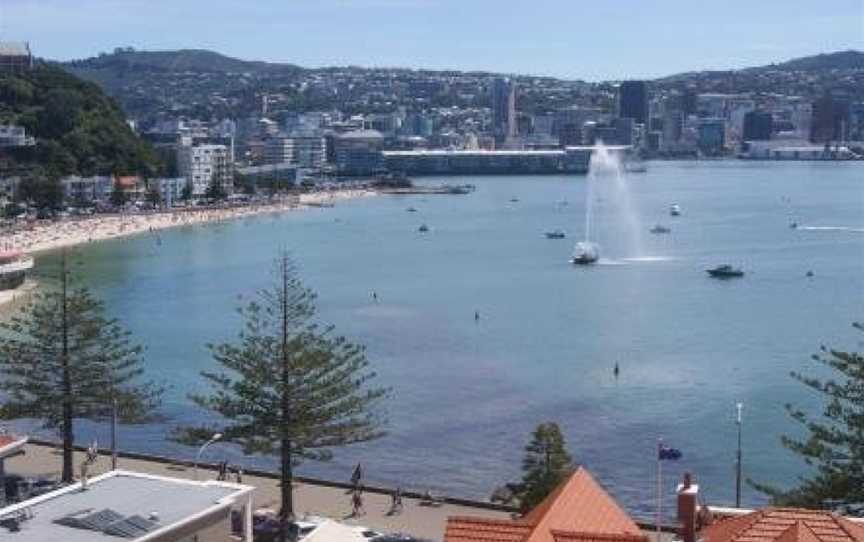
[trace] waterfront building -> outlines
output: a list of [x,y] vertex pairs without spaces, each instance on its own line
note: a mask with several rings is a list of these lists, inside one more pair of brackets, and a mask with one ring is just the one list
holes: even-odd
[[203,197],[211,183],[220,185],[227,195],[233,192],[233,163],[230,158],[229,148],[223,145],[204,144],[206,145],[179,145],[177,153],[178,171],[191,184],[193,197]]
[[443,542],[572,542],[649,542],[649,538],[640,529],[634,521],[600,485],[584,467],[579,467],[529,513],[517,519],[498,519],[464,516],[448,517]]
[[267,164],[289,163],[308,168],[318,168],[324,165],[326,157],[326,147],[325,138],[321,135],[310,133],[297,133],[293,135],[272,137],[264,141],[263,156],[262,163]]
[[382,154],[384,139],[383,135],[375,130],[357,130],[338,135],[334,141],[334,153],[337,172],[341,175],[350,176],[366,176],[381,173],[384,168],[384,160]]
[[12,125],[4,125],[0,124],[0,148],[5,147],[16,147],[31,146],[35,145],[35,138],[26,136],[26,129],[22,126]]
[[65,177],[60,180],[63,189],[65,202],[70,205],[91,204],[108,204],[114,185],[114,179],[110,176],[100,176],[82,177],[73,175]]
[[181,200],[185,189],[188,185],[188,180],[184,177],[177,177],[173,178],[158,178],[148,180],[148,188],[157,191],[163,206],[170,207]]
[[725,133],[726,127],[724,119],[712,119],[699,119],[697,123],[698,142],[697,144],[700,152],[705,155],[712,156],[716,156],[722,154],[725,146]]
[[836,97],[829,93],[826,94],[813,102],[810,132],[810,141],[816,143],[823,143],[845,140],[849,111],[849,101]]
[[631,118],[635,123],[646,124],[648,117],[648,96],[647,85],[645,81],[639,81],[634,80],[622,82],[618,90],[618,118]]
[[497,145],[499,145],[516,136],[517,132],[516,105],[516,84],[509,79],[500,77],[492,80],[490,91],[491,117],[491,131]]
[[[61,488],[0,509],[5,529],[0,531],[0,541],[47,541],[82,542],[125,540],[132,542],[227,542],[240,539],[252,542],[252,486],[210,480],[203,482],[118,470],[114,470]],[[242,518],[238,525],[232,522],[233,517]]]
[[264,187],[272,188],[279,186],[285,186],[292,185],[298,181],[302,175],[302,171],[296,164],[288,163],[281,163],[277,164],[269,164],[265,165],[240,167],[236,169],[236,173],[241,177],[243,181],[250,183],[257,191]]
[[410,175],[461,175],[484,174],[542,174],[565,173],[587,173],[591,149],[586,147],[568,147],[564,149],[548,150],[430,150],[406,151],[383,151],[383,157],[388,171]]
[[0,42],[0,73],[5,74],[14,74],[18,75],[29,71],[33,66],[33,57],[28,42]]
[[842,160],[861,159],[845,145],[833,145],[813,144],[806,140],[794,139],[777,139],[768,141],[747,141],[742,144],[742,151],[738,154],[740,158],[760,160]]
[[744,115],[742,139],[745,141],[764,140],[771,139],[773,128],[773,117],[771,113],[766,111],[750,111]]

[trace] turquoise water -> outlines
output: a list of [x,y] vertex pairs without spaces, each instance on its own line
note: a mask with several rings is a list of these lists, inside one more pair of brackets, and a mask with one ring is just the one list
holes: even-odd
[[[642,237],[641,248],[634,245],[613,195],[599,188],[593,228],[604,258],[596,267],[574,267],[567,260],[584,227],[585,177],[495,177],[446,179],[477,184],[477,192],[467,196],[384,196],[339,203],[336,207],[163,231],[161,246],[151,234],[81,248],[88,283],[146,347],[148,373],[171,386],[163,408],[173,424],[199,417],[185,395],[202,387],[199,370],[214,368],[204,344],[232,337],[241,324],[232,308],[269,280],[270,262],[281,246],[291,249],[305,282],[319,293],[320,317],[365,346],[380,383],[394,387],[387,409],[389,435],[376,442],[338,450],[332,464],[301,466],[301,473],[348,479],[353,463],[363,461],[370,480],[484,498],[499,484],[517,479],[523,446],[536,423],[552,419],[562,424],[573,458],[587,466],[637,517],[653,511],[656,438],[683,450],[684,459],[665,468],[669,495],[682,470],[693,470],[709,503],[730,503],[734,494],[735,401],[744,402],[745,476],[787,484],[804,471],[801,463],[780,448],[779,435],[796,430],[782,408],[787,401],[814,409],[817,399],[788,376],[789,371],[810,368],[809,356],[823,343],[854,349],[862,338],[849,324],[864,315],[864,232],[864,178],[864,167],[852,164],[724,162],[651,163],[649,172],[627,178]],[[124,428],[123,448],[191,457],[194,451],[166,442],[164,425]],[[726,262],[744,267],[747,277],[732,281],[709,280],[703,269]],[[240,458],[226,444],[210,447],[206,457],[274,467],[271,458]],[[84,442],[94,433],[107,444],[104,430],[83,425],[78,437]],[[647,229],[659,221],[673,228],[667,236],[648,235]],[[559,227],[569,232],[566,240],[546,240],[542,232]],[[745,487],[744,503],[762,503],[762,496]],[[679,202],[684,216],[669,218],[668,205]],[[622,369],[617,380],[611,371],[616,361]],[[427,234],[416,231],[421,222],[431,226]],[[810,225],[849,228],[809,230]],[[790,230],[792,219],[804,227]],[[371,303],[373,289],[381,303]]]

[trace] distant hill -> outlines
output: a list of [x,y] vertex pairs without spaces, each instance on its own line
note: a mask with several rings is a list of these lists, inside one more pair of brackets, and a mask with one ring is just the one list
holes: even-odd
[[111,54],[103,54],[96,57],[70,62],[66,64],[72,71],[83,70],[89,71],[110,70],[140,70],[145,71],[149,69],[172,72],[208,72],[264,74],[291,73],[302,69],[296,65],[242,60],[226,56],[209,50],[187,49],[168,51],[140,51],[128,49],[119,49]]
[[139,138],[126,123],[125,115],[113,100],[104,94],[98,85],[83,80],[54,65],[40,63],[31,71],[21,76],[0,75],[0,123],[10,123],[24,126],[28,134],[36,137],[37,143],[34,147],[4,149],[2,166],[12,172],[39,177],[57,178],[69,174],[91,175],[100,174],[156,174],[162,165],[151,146]]
[[798,58],[779,63],[734,70],[689,72],[677,74],[655,80],[654,87],[670,89],[685,86],[696,92],[713,93],[739,93],[743,92],[772,93],[799,96],[812,99],[827,92],[837,93],[856,101],[864,100],[864,52],[849,50]]
[[848,50],[831,53],[815,55],[794,59],[779,64],[760,67],[750,69],[767,69],[771,68],[792,71],[848,70],[860,70],[864,69],[864,52],[853,50]]
[[779,63],[744,68],[736,70],[707,70],[678,73],[660,78],[656,81],[665,82],[696,77],[727,76],[734,74],[745,74],[750,75],[767,72],[785,71],[783,72],[805,71],[816,72],[832,70],[851,71],[864,70],[864,52],[853,50],[849,50],[831,53],[815,55],[793,59]]

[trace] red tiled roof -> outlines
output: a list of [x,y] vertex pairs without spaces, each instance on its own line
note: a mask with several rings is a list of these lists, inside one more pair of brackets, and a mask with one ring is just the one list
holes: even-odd
[[766,508],[742,516],[717,522],[702,529],[700,534],[703,542],[864,542],[864,527],[826,511],[786,508]]
[[444,542],[648,542],[646,538],[633,521],[603,489],[584,468],[579,467],[539,504],[520,520],[490,520],[478,518],[454,517],[448,518]]
[[444,538],[445,542],[522,542],[531,530],[531,526],[512,520],[501,520],[472,517],[465,517],[453,516],[448,518]]

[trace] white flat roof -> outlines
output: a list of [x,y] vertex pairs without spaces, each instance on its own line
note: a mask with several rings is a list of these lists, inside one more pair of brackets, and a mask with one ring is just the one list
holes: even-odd
[[[77,483],[35,498],[0,509],[0,520],[21,516],[20,530],[13,532],[0,526],[0,541],[79,542],[117,541],[124,540],[143,542],[171,532],[187,523],[231,506],[254,489],[250,486],[213,481],[200,482],[118,470],[91,479],[87,490],[81,490],[81,484]],[[56,521],[69,516],[101,512],[106,510],[111,511],[103,516],[128,518],[136,516],[156,522],[148,531],[125,537],[106,533],[102,531],[65,525]]]

